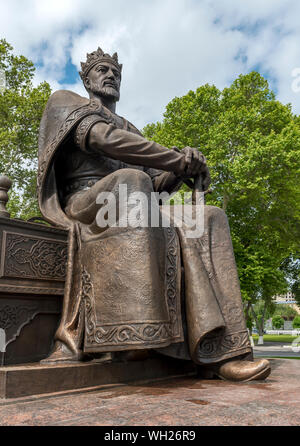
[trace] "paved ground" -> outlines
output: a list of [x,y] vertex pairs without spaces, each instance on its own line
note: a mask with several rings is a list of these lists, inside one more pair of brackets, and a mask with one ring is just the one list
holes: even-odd
[[256,425],[300,425],[300,361],[294,360],[271,359],[273,372],[265,382],[253,382],[236,384],[219,380],[201,380],[193,378],[175,379],[143,385],[126,385],[104,390],[67,395],[58,395],[50,397],[33,397],[17,401],[0,401],[0,426],[16,425],[45,426],[65,425],[137,426],[177,426]]
[[254,350],[254,356],[257,357],[291,357],[300,358],[300,346],[296,349],[299,351],[294,351],[296,350],[291,344],[275,342],[265,342],[264,345],[260,346],[255,345]]

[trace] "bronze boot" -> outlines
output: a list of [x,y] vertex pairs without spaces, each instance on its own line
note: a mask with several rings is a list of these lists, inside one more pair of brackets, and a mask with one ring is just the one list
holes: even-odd
[[77,363],[82,361],[84,357],[82,352],[80,351],[76,354],[72,352],[65,345],[58,341],[56,341],[54,348],[51,354],[46,358],[40,361],[40,363],[45,364],[52,364],[67,363],[65,362],[72,363]]
[[269,375],[271,371],[271,367],[269,361],[265,359],[258,359],[253,361],[241,360],[234,360],[228,361],[222,364],[214,366],[213,373],[220,378],[224,380],[239,382],[245,382],[253,380],[262,380],[266,379]]

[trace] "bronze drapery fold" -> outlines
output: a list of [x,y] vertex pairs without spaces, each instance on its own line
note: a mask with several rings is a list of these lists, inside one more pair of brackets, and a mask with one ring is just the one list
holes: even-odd
[[190,354],[193,361],[199,364],[206,364],[213,363],[237,356],[249,354],[252,350],[245,321],[239,283],[230,234],[228,222],[226,215],[221,209],[211,206],[204,206],[204,232],[201,238],[194,239],[185,237],[187,227],[178,228],[185,272],[185,304],[188,333],[188,341]]

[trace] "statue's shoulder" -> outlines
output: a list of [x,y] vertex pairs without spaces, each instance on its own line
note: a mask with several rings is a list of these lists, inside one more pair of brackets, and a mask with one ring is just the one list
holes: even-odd
[[[43,148],[48,145],[51,140],[52,142],[62,127],[66,125],[67,120],[73,112],[80,109],[85,106],[89,105],[90,101],[89,99],[81,96],[69,90],[57,90],[50,97],[45,108],[40,125],[39,140],[39,153],[43,152]],[[74,117],[73,121],[75,124],[78,117]],[[69,119],[68,125],[72,128],[72,124]],[[63,133],[65,133],[66,127]]]
[[122,120],[125,126],[127,131],[137,134],[141,136],[142,136],[141,132],[130,122],[125,119],[126,118],[120,117]]
[[56,90],[50,97],[48,101],[47,106],[48,108],[57,107],[78,107],[86,105],[89,103],[89,99],[69,90]]

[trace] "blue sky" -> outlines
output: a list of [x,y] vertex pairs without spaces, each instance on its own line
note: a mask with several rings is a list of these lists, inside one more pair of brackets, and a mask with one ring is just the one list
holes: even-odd
[[80,94],[85,95],[78,73],[81,60],[85,60],[86,53],[94,50],[100,45],[107,53],[117,51],[123,67],[121,98],[117,111],[140,128],[150,122],[160,120],[166,105],[173,97],[180,96],[205,83],[215,84],[219,89],[227,86],[240,74],[256,69],[268,78],[279,99],[284,103],[291,102],[295,113],[300,113],[300,93],[292,90],[292,71],[300,66],[300,28],[298,22],[300,15],[300,0],[115,0],[111,2],[104,0],[9,0],[0,0],[1,11],[0,20],[0,35],[13,45],[16,53],[22,53],[36,64],[35,84],[47,79],[53,89],[70,89]]

